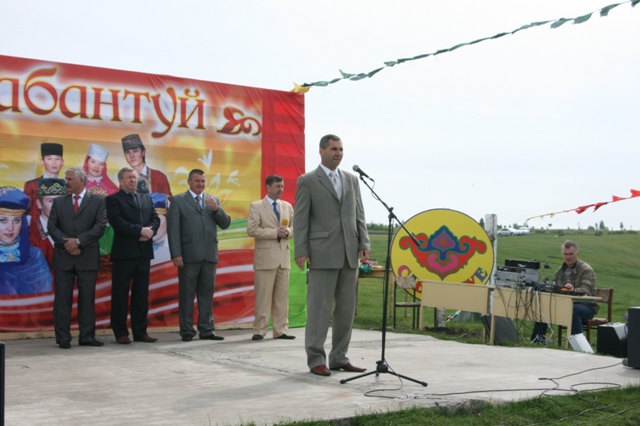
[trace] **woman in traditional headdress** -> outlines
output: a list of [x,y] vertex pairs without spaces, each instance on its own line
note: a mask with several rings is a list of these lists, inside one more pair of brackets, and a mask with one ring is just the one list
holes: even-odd
[[[106,161],[109,154],[108,150],[97,144],[91,144],[84,162],[83,168],[87,176],[86,185],[86,189],[89,193],[105,197],[119,191],[119,188],[108,178]],[[101,257],[110,254],[113,238],[113,229],[108,225],[103,235],[99,240]]]
[[118,187],[109,179],[107,172],[107,166],[106,161],[109,154],[108,150],[97,144],[91,144],[87,155],[85,159],[83,168],[87,176],[86,188],[91,194],[100,195],[105,197],[119,191]]
[[41,250],[31,245],[29,241],[29,234],[27,216],[30,198],[23,192],[15,187],[3,186],[0,190],[0,295],[29,294],[43,292],[48,292],[52,290],[52,277],[49,267]]

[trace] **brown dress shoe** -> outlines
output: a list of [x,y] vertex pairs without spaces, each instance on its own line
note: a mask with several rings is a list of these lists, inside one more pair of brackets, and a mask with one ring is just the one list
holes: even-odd
[[332,374],[331,373],[328,368],[324,365],[319,365],[312,368],[311,371],[313,374],[323,376],[329,376]]
[[130,338],[127,336],[122,336],[118,338],[117,339],[117,343],[122,344],[130,344],[131,342]]
[[151,337],[148,334],[138,338],[134,338],[134,341],[138,342],[142,342],[151,343],[155,342],[159,339]]
[[348,363],[344,365],[339,367],[334,367],[330,369],[333,370],[343,370],[349,372],[362,372],[366,371],[366,368],[362,368],[351,365],[353,364]]

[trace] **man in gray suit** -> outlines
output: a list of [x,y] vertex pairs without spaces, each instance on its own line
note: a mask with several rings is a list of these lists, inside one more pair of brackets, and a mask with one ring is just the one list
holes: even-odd
[[52,265],[55,272],[54,322],[56,341],[61,349],[69,349],[71,338],[70,330],[74,282],[78,284],[78,303],[79,345],[88,346],[102,346],[104,343],[95,339],[95,289],[97,274],[100,264],[100,253],[99,240],[106,228],[106,211],[104,197],[89,194],[85,189],[86,173],[81,168],[70,168],[65,174],[67,194],[54,199],[47,225],[48,231],[55,244]]
[[167,216],[167,226],[170,254],[174,265],[178,267],[179,283],[179,312],[180,334],[183,341],[191,341],[196,333],[193,326],[193,297],[197,295],[199,315],[197,327],[200,339],[223,340],[224,338],[214,333],[213,305],[213,297],[218,256],[217,225],[222,229],[229,228],[230,218],[221,207],[218,198],[204,193],[206,179],[204,171],[195,168],[189,174],[188,182],[189,188],[187,192],[174,196],[170,204]]
[[352,365],[347,356],[355,313],[358,258],[368,259],[370,252],[370,244],[357,176],[337,169],[343,157],[343,144],[339,137],[330,134],[321,138],[319,148],[321,163],[318,168],[301,176],[298,180],[295,209],[294,232],[296,263],[302,270],[306,262],[309,267],[309,277],[307,300],[307,322],[305,340],[308,366],[313,374],[327,376],[331,374],[328,368],[324,345],[328,331],[332,304],[335,299],[332,324],[332,348],[329,354],[329,369],[361,372],[366,370]]

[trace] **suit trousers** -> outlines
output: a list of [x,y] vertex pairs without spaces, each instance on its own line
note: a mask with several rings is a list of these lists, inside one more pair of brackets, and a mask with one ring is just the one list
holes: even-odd
[[[307,323],[305,333],[305,347],[307,355],[307,363],[310,369],[319,365],[326,365],[326,356],[324,345],[328,331],[330,319],[332,323],[332,348],[329,354],[329,368],[335,368],[340,367],[350,362],[347,356],[355,313],[356,299],[356,284],[357,280],[356,269],[351,269],[345,259],[345,266],[341,269],[310,269],[307,299]],[[335,305],[331,319],[331,308],[335,299]]]
[[71,339],[70,329],[71,325],[74,285],[77,281],[78,291],[77,308],[78,314],[79,336],[79,342],[89,342],[93,340],[95,335],[95,289],[97,274],[97,270],[74,270],[55,270],[55,291],[53,315],[56,343],[69,343]]
[[111,327],[116,338],[130,335],[127,328],[127,316],[129,309],[129,292],[131,291],[130,309],[131,319],[131,329],[134,339],[140,338],[147,335],[148,296],[150,268],[150,258],[139,257],[130,259],[117,259],[112,262],[111,321]]
[[277,268],[277,269],[255,271],[254,279],[255,287],[255,317],[253,325],[253,334],[266,335],[269,325],[270,314],[272,315],[273,325],[273,336],[277,337],[288,332],[288,310],[289,302],[288,298],[289,278],[290,269]]
[[201,262],[185,263],[183,267],[178,268],[179,284],[179,312],[180,334],[182,336],[188,335],[195,336],[196,333],[193,326],[194,320],[193,316],[194,312],[194,297],[197,297],[198,309],[198,321],[197,326],[200,337],[207,337],[214,333],[213,304],[213,297],[215,282],[215,276],[217,263],[205,261]]

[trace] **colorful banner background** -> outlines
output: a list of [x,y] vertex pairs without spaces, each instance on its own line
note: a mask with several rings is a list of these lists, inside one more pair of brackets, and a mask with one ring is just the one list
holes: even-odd
[[[90,144],[96,144],[107,150],[106,176],[118,186],[117,171],[129,164],[123,153],[121,138],[130,134],[139,134],[145,147],[147,167],[166,175],[171,189],[157,187],[158,179],[151,178],[151,192],[163,192],[170,196],[187,190],[188,172],[195,167],[204,170],[207,178],[206,192],[218,196],[233,222],[229,229],[219,232],[220,261],[218,265],[214,304],[215,324],[247,324],[253,321],[254,298],[253,285],[253,239],[246,235],[246,221],[249,204],[265,195],[264,178],[273,173],[283,176],[288,184],[283,198],[293,204],[295,197],[295,181],[304,171],[304,97],[299,94],[165,76],[0,56],[0,186],[11,186],[23,190],[26,182],[42,176],[41,143],[51,142],[63,145],[63,165],[60,178],[69,167],[84,166]],[[177,270],[170,261],[166,236],[159,235],[151,271],[149,327],[177,326],[178,288]],[[29,294],[0,294],[0,332],[53,331],[53,291]],[[108,253],[109,245],[105,242],[96,291],[96,319],[98,328],[109,328],[111,274]],[[291,326],[300,326],[305,324],[305,275],[292,267],[290,308]],[[36,223],[41,212],[37,207],[27,219]],[[75,303],[73,329],[77,328]]]

